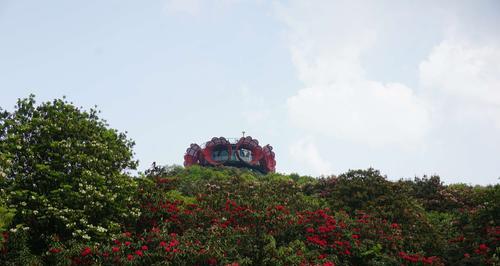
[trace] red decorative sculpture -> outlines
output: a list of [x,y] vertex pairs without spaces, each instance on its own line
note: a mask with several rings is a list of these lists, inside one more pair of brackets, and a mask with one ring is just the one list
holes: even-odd
[[250,168],[257,170],[263,173],[275,172],[276,161],[272,146],[268,144],[262,148],[259,144],[258,140],[248,136],[246,137],[242,137],[238,140],[232,142],[223,137],[215,137],[205,143],[204,148],[201,147],[197,144],[191,144],[184,156],[184,166],[188,167],[195,164],[205,166],[217,166],[221,165]]

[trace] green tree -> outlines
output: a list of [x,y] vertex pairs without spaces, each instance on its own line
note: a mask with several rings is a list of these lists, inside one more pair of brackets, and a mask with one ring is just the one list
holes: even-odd
[[126,169],[135,169],[137,162],[133,160],[132,148],[134,144],[125,134],[109,128],[106,122],[98,117],[98,111],[91,109],[87,112],[62,99],[55,100],[36,105],[34,95],[18,100],[15,110],[11,113],[4,111],[0,113],[0,168],[2,177],[9,181],[9,205],[17,209],[13,224],[22,224],[30,229],[32,248],[39,252],[43,251],[52,241],[63,242],[70,239],[81,239],[85,241],[95,241],[119,230],[119,223],[133,218],[129,208],[133,205],[132,194],[135,190],[135,181],[127,175]]

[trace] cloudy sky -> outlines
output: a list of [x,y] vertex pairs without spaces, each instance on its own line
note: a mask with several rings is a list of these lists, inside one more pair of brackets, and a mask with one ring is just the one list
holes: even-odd
[[154,161],[160,164],[182,164],[183,151],[193,142],[201,143],[214,136],[239,137],[243,131],[275,147],[278,172],[307,174],[315,176],[341,173],[351,169],[374,167],[393,180],[438,173],[446,183],[492,184],[500,182],[500,1],[334,1],[330,0],[276,1],[257,0],[55,1],[0,0],[0,107],[12,111],[16,99],[34,93],[40,101],[66,96],[77,105],[87,108],[97,105],[111,126],[127,133],[136,143],[136,158],[140,160],[139,170],[144,170]]

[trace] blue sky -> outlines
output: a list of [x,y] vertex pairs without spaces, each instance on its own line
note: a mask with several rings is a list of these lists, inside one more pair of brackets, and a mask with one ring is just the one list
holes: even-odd
[[136,143],[136,158],[140,160],[139,170],[144,170],[154,161],[161,164],[182,164],[183,151],[193,142],[201,143],[214,136],[239,137],[242,130],[275,148],[278,172],[318,175],[338,174],[350,169],[373,167],[379,169],[391,179],[408,178],[425,174],[438,174],[448,183],[497,184],[500,173],[500,46],[500,4],[496,1],[367,1],[166,0],[150,1],[18,1],[0,0],[0,107],[11,111],[17,99],[35,93],[39,102],[65,96],[77,105],[87,108],[97,105],[111,126],[127,133]]

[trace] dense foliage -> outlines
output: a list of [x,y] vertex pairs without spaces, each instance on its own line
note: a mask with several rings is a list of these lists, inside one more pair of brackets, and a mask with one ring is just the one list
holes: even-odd
[[272,265],[492,265],[500,263],[498,243],[499,237],[500,185],[489,186],[445,185],[435,176],[392,182],[374,169],[348,171],[338,176],[315,178],[296,175],[269,174],[264,175],[247,170],[233,168],[171,167],[156,166],[135,177],[125,171],[137,164],[132,159],[132,142],[123,134],[109,128],[94,110],[86,112],[61,99],[35,106],[34,97],[19,101],[14,113],[0,112],[0,232],[0,265]]
[[37,253],[43,252],[54,239],[67,240],[94,240],[105,239],[109,234],[120,230],[120,222],[130,218],[130,209],[135,182],[123,173],[125,169],[135,167],[136,162],[132,160],[132,150],[133,142],[127,139],[125,135],[108,128],[104,121],[99,119],[95,110],[85,112],[62,100],[56,100],[36,106],[34,96],[19,101],[13,113],[2,112],[0,127],[0,158],[1,172],[10,207],[16,210],[13,222],[29,229],[29,246]]

